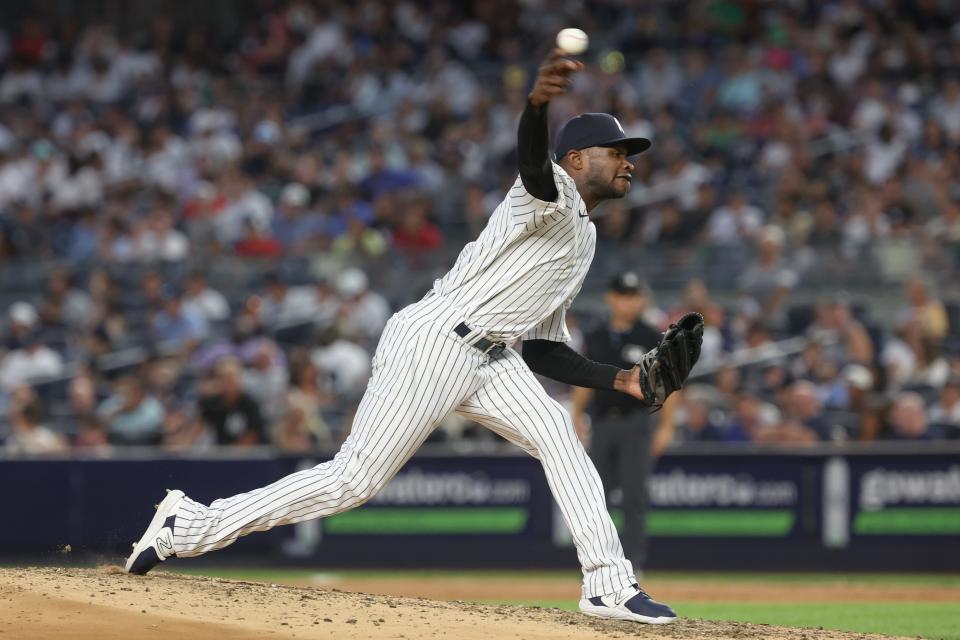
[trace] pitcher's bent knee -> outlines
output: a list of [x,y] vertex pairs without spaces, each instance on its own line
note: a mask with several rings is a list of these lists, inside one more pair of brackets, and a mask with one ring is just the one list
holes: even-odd
[[376,479],[371,476],[347,476],[341,473],[340,482],[340,488],[345,499],[352,506],[359,506],[367,502],[383,489],[389,479],[383,480]]

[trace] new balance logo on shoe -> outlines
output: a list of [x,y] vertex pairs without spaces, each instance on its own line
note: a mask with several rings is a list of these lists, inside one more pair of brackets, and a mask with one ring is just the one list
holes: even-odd
[[173,551],[173,547],[166,539],[162,537],[157,537],[156,544],[159,549],[163,550],[164,554],[169,556]]

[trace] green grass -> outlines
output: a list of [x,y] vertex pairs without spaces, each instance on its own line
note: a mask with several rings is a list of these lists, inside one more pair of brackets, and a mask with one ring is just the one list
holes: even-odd
[[678,602],[673,604],[680,616],[708,619],[745,621],[795,627],[820,627],[831,629],[905,636],[955,640],[960,638],[960,604],[938,602],[932,603],[699,603]]

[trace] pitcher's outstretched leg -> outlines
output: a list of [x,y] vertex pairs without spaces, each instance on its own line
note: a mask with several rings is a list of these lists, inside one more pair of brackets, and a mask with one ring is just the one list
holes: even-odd
[[143,574],[158,563],[172,556],[191,557],[226,547],[245,534],[340,513],[365,503],[385,486],[426,439],[439,422],[474,391],[476,370],[482,362],[482,355],[450,332],[440,331],[434,323],[414,323],[392,320],[379,345],[374,373],[355,418],[350,435],[332,460],[282,478],[273,484],[204,505],[176,492],[169,493],[127,562],[127,571]]

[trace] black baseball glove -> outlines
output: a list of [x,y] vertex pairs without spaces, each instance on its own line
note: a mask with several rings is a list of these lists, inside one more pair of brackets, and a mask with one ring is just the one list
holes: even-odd
[[671,324],[656,347],[643,356],[637,363],[640,370],[640,384],[644,397],[644,402],[656,411],[660,409],[667,397],[682,386],[699,357],[702,343],[704,323],[703,318],[699,313],[687,313],[675,324]]

